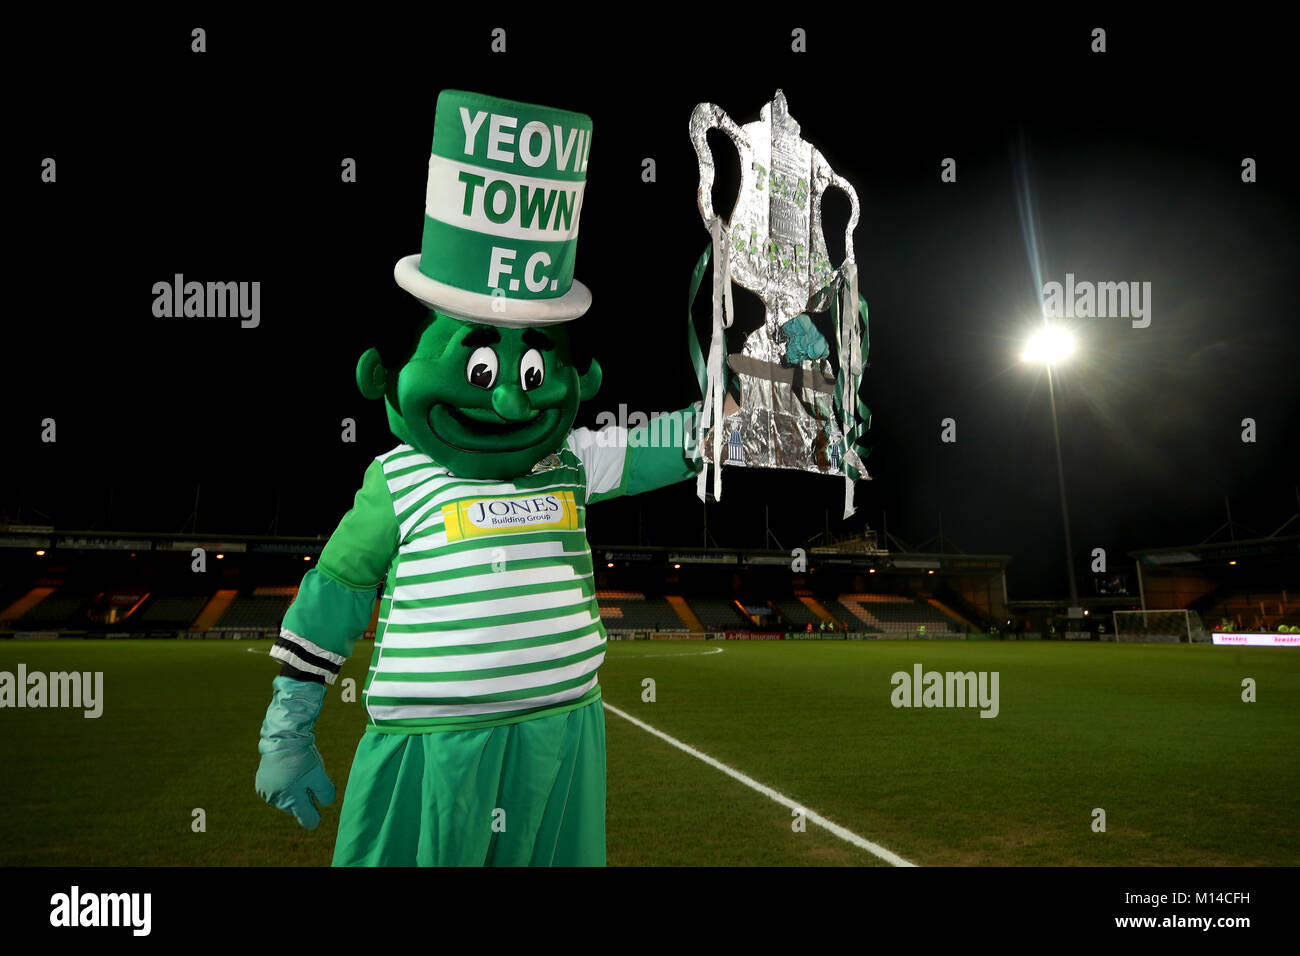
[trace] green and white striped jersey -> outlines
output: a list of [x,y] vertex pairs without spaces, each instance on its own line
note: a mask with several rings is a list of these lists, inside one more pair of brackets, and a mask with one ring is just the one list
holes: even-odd
[[564,712],[600,698],[597,671],[604,659],[606,639],[595,595],[592,558],[584,529],[587,504],[684,480],[697,472],[699,462],[685,455],[681,443],[661,440],[671,426],[690,436],[695,412],[691,409],[652,420],[646,434],[655,436],[643,445],[624,431],[574,429],[560,451],[540,461],[527,476],[506,480],[459,478],[406,443],[374,459],[353,507],[326,546],[316,569],[307,574],[272,653],[292,677],[333,683],[372,608],[377,582],[385,578],[374,649],[363,693],[371,732],[414,733],[493,726]]
[[584,530],[589,491],[615,490],[622,481],[622,463],[607,455],[606,474],[589,475],[570,438],[564,449],[539,463],[529,475],[508,481],[456,478],[423,454],[404,444],[379,458],[398,523],[400,543],[389,572],[381,604],[376,644],[364,694],[370,721],[378,729],[425,729],[504,722],[570,709],[598,698],[597,671],[604,658],[606,638],[595,597],[592,559]]

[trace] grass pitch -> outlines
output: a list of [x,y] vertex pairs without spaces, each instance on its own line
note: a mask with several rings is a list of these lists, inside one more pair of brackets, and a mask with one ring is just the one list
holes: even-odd
[[[759,781],[823,816],[919,865],[1300,864],[1300,836],[1295,819],[1300,776],[1293,735],[1300,724],[1300,653],[1287,649],[1192,646],[974,642],[611,642],[601,678],[607,702]],[[271,642],[195,641],[0,642],[0,671],[104,671],[104,714],[90,721],[78,710],[0,709],[0,865],[328,865],[352,752],[365,722],[361,704],[342,702],[335,684],[318,725],[318,744],[341,795],[314,832],[262,803],[253,790],[258,733],[278,665],[266,656]],[[610,865],[875,865],[878,859],[812,824],[796,833],[790,810],[608,712],[608,856]],[[981,720],[975,708],[895,709],[890,675],[919,663],[928,671],[998,671],[999,717]],[[342,672],[361,684],[370,655],[363,644]],[[1256,681],[1257,703],[1242,702],[1242,679]],[[190,829],[196,807],[206,811],[206,833]],[[1106,813],[1105,833],[1092,830],[1095,807]],[[654,680],[655,702],[643,701],[645,678]]]

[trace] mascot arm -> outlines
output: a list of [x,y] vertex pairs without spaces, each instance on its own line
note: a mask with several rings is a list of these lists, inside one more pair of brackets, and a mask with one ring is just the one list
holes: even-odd
[[264,801],[294,816],[303,827],[313,828],[321,821],[317,805],[330,805],[337,795],[315,744],[314,728],[324,702],[325,684],[332,684],[369,621],[380,582],[397,549],[398,531],[394,510],[380,464],[373,462],[352,507],[326,545],[316,568],[308,571],[285,618],[281,633],[270,654],[282,663],[281,673],[273,681],[274,693],[261,730],[259,748],[261,759],[254,786]]
[[270,654],[285,664],[281,676],[333,683],[343,662],[350,657],[356,640],[369,623],[380,583],[399,546],[397,521],[381,464],[376,460],[368,468],[351,510],[346,514],[324,548],[317,566],[305,574],[296,599],[286,614],[280,637]]
[[655,417],[645,425],[630,429],[612,426],[596,431],[583,428],[575,429],[570,435],[570,447],[583,461],[588,481],[588,503],[649,491],[692,478],[700,471],[701,461],[695,449],[697,424],[701,406],[698,402],[688,408]]

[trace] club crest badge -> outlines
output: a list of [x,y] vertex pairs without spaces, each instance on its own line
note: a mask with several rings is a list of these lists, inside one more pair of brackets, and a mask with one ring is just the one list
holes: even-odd
[[545,457],[536,463],[529,474],[538,474],[553,470],[562,466],[563,462],[558,454],[553,453]]

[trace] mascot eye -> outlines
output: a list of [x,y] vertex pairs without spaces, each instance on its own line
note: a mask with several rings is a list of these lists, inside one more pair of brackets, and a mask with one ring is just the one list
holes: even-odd
[[471,384],[485,389],[490,388],[495,384],[499,369],[499,360],[494,350],[488,347],[479,347],[472,354],[467,364],[466,373],[467,381]]
[[541,353],[536,349],[530,349],[522,358],[520,368],[520,377],[523,388],[529,390],[540,387],[545,377],[545,367]]

